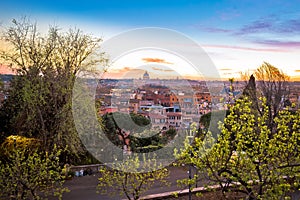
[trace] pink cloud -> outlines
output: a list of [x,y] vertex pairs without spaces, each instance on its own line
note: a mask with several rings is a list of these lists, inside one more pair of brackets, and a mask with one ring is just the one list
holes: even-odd
[[3,65],[0,64],[0,74],[15,74],[13,70],[7,66]]
[[286,50],[281,49],[267,48],[259,48],[245,47],[239,46],[223,45],[202,45],[203,47],[210,48],[216,48],[233,49],[249,51],[253,51],[266,52],[289,52]]
[[276,47],[285,48],[299,48],[300,46],[300,41],[288,41],[272,40],[259,40],[255,41],[255,42],[263,45]]
[[165,61],[164,59],[156,58],[142,58],[143,61],[148,63],[152,62],[150,63],[156,63],[169,64],[173,64],[173,63]]
[[174,70],[170,69],[163,69],[155,67],[152,67],[153,70],[165,72],[174,72]]

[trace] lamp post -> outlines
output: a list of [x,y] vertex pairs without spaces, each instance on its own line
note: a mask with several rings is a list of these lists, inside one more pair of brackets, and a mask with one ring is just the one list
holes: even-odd
[[[188,185],[189,189],[189,200],[193,199],[192,198],[191,188],[191,184],[189,181],[189,187]],[[190,182],[192,177],[191,176],[191,163],[189,166],[189,180]]]
[[[192,175],[192,171],[191,166],[192,168],[191,164],[192,165],[190,162],[189,167],[189,173],[188,171],[189,177],[189,182],[188,186],[189,190],[189,200],[193,199],[192,198],[191,185],[190,181],[191,183]],[[188,132],[188,137],[187,135],[189,142],[190,146],[191,145],[194,137],[193,129],[192,131],[189,125]],[[192,153],[190,149],[189,153],[191,157],[192,155]]]

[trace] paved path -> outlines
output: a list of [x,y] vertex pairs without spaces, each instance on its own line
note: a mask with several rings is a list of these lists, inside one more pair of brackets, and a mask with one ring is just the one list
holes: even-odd
[[[68,193],[63,194],[63,200],[113,200],[122,199],[122,197],[118,196],[111,197],[106,195],[97,194],[96,191],[97,182],[98,182],[99,173],[89,176],[79,177],[75,177],[71,180],[66,181],[65,186],[72,190]],[[170,191],[174,191],[182,188],[178,188],[176,181],[179,179],[188,178],[187,167],[169,167],[170,172],[169,181],[171,184],[170,188],[167,186],[162,188],[160,184],[154,184],[152,188],[147,192],[143,195],[149,194],[153,194]],[[125,198],[124,196],[123,199]]]
[[[65,186],[71,190],[70,192],[63,195],[63,200],[112,200],[127,199],[124,197],[116,196],[110,197],[112,196],[97,194],[96,192],[96,188],[98,180],[100,174],[97,173],[90,176],[79,177],[75,177],[71,180],[65,181]],[[144,196],[150,194],[154,194],[184,189],[186,188],[178,188],[176,181],[180,179],[188,178],[188,172],[187,174],[188,168],[186,167],[180,167],[182,168],[174,167],[169,167],[170,172],[169,181],[172,185],[169,187],[162,187],[158,184],[154,184],[152,188],[144,194],[141,195]],[[293,193],[292,198],[294,200],[300,199],[300,191]],[[198,187],[204,184],[202,183],[198,183]],[[49,198],[50,200],[54,200],[56,198]],[[188,198],[183,198],[186,199]]]

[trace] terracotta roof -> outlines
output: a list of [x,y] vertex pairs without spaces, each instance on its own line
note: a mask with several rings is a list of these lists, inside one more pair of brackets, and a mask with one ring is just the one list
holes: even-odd
[[182,116],[182,113],[176,112],[171,112],[167,113],[167,116]]
[[151,113],[149,113],[149,117],[151,118],[160,119],[166,119],[167,117],[163,115],[159,114]]

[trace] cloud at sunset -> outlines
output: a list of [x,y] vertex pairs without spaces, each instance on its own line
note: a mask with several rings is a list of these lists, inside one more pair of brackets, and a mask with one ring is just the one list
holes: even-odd
[[248,51],[265,52],[286,52],[288,51],[284,49],[268,48],[259,48],[247,47],[241,46],[225,45],[211,45],[207,44],[209,45],[202,45],[203,47],[210,48],[215,48],[228,49],[232,49]]
[[112,68],[107,70],[107,73],[104,74],[102,78],[138,78],[142,76],[142,75],[145,71],[144,69],[134,68],[126,66],[124,66],[124,67],[116,69]]
[[[300,45],[300,39],[298,36],[300,32],[300,16],[291,14],[290,15],[286,15],[270,13],[259,16],[242,24],[239,24],[234,27],[229,28],[225,26],[219,25],[217,26],[209,24],[196,26],[194,27],[204,32],[222,35],[225,37],[230,38],[234,37],[239,39],[241,41],[248,43],[242,46],[238,45],[236,47],[229,44],[213,44],[222,48],[228,48],[245,50],[261,52],[261,51],[268,52],[290,52],[299,49]],[[254,45],[258,45],[257,47],[253,48]]]
[[276,47],[287,48],[291,47],[292,48],[300,48],[300,41],[288,41],[274,40],[270,40],[266,39],[264,40],[256,40],[255,42],[259,44],[263,44],[263,45]]
[[246,23],[240,26],[238,26],[234,28],[227,28],[215,26],[207,26],[199,25],[193,26],[196,28],[200,30],[212,33],[226,33],[232,36],[237,36],[254,35],[262,33],[265,34],[265,33],[274,34],[283,34],[288,35],[299,34],[300,32],[300,18],[298,17],[290,17],[285,19],[281,19],[281,16],[273,14],[270,15],[262,16],[257,19],[254,20]]
[[300,25],[299,18],[280,19],[280,16],[275,15],[271,15],[269,16],[265,16],[253,21],[248,24],[246,24],[235,33],[237,34],[244,35],[248,34],[259,33],[264,33],[283,34],[287,34],[289,35],[296,34],[300,33]]
[[0,63],[0,74],[15,74],[8,66],[2,65]]
[[156,67],[152,67],[152,69],[156,71],[168,72],[172,72],[175,70],[169,69],[165,69]]
[[144,71],[142,69],[134,68],[126,66],[120,69],[113,69],[109,72],[115,73],[113,72],[124,73],[133,72],[137,72]]
[[168,64],[174,64],[171,62],[169,62],[163,59],[157,58],[142,58],[143,61],[149,63],[153,63]]
[[218,70],[222,71],[231,71],[233,69],[227,68],[222,68]]

